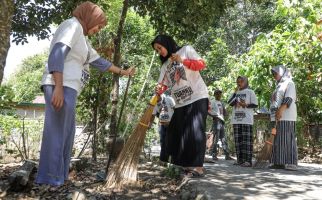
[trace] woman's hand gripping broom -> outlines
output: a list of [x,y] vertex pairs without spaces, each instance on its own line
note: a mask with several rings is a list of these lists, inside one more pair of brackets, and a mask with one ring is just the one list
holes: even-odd
[[162,84],[158,84],[157,94],[152,97],[149,103],[147,108],[141,118],[135,129],[129,137],[111,170],[112,171],[108,174],[107,181],[104,187],[115,188],[121,188],[125,184],[133,183],[137,181],[137,173],[139,158],[140,153],[141,153],[145,138],[147,130],[148,129],[153,110],[160,96],[168,87]]
[[277,124],[276,122],[275,127],[273,127],[271,131],[271,135],[267,141],[265,141],[265,143],[263,147],[256,157],[256,161],[254,165],[253,164],[253,168],[265,168],[269,163],[270,158],[271,160],[272,153],[272,149],[274,141],[276,134],[276,128]]

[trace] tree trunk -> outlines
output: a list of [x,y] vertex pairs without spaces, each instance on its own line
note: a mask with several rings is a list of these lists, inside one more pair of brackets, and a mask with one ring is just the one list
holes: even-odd
[[12,22],[12,19],[14,11],[14,1],[12,0],[1,0],[0,3],[0,53],[0,85],[1,85],[3,78],[4,72],[4,68],[6,64],[6,59],[10,45],[10,34]]
[[24,159],[29,159],[28,156],[29,153],[27,151],[26,142],[27,138],[26,140],[25,124],[25,118],[21,119],[23,120],[23,125],[22,129],[23,127],[22,134],[23,149],[24,155]]
[[[128,0],[124,0],[122,12],[118,28],[117,35],[114,41],[115,51],[113,60],[114,64],[118,66],[120,65],[121,55],[120,51],[121,47],[122,32],[123,32],[125,20],[128,8]],[[112,110],[111,115],[110,134],[111,136],[115,136],[117,133],[116,127],[117,121],[117,107],[119,92],[119,75],[115,74],[113,74],[113,81],[112,100]]]
[[[116,141],[117,133],[117,107],[119,92],[119,75],[115,74],[113,76],[113,80],[112,101],[112,107],[110,129],[110,139],[112,136],[113,140],[112,145],[110,152],[111,156],[114,152],[114,149]],[[120,19],[116,38],[114,39],[114,43],[115,51],[113,60],[114,64],[118,66],[120,65],[121,55],[120,51],[121,47],[122,31],[123,33],[124,25],[128,8],[128,0],[124,0],[123,2],[123,6],[122,13]],[[108,169],[112,159],[110,155],[109,157],[105,172],[106,172],[106,176],[108,173]]]

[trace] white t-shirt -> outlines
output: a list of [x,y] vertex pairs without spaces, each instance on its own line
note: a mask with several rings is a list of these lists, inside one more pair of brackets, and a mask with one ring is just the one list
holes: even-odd
[[[288,108],[282,113],[282,118],[279,120],[288,121],[296,121],[297,119],[297,115],[296,98],[296,90],[294,82],[290,79],[279,83],[273,93],[271,99],[271,111],[273,108],[277,109],[280,107],[284,98],[289,97],[292,99],[292,102]],[[277,112],[271,112],[271,121],[275,121],[275,113]]]
[[[173,63],[169,65],[170,61],[171,60],[167,60],[161,67],[161,72],[159,77],[158,82],[167,85],[171,91],[171,95],[175,101],[176,105],[175,106],[176,108],[184,106],[192,103],[196,101],[204,98],[208,98],[208,90],[199,72],[200,71],[194,71],[189,69],[181,63]],[[181,56],[181,60],[187,59],[200,60],[201,58],[193,48],[194,47],[187,45],[189,46],[184,46],[175,53]]]
[[[88,64],[85,64],[85,62],[89,63],[94,61],[100,57],[96,51],[92,48],[87,39],[83,33],[83,29],[77,18],[73,17],[62,22],[56,31],[51,42],[50,48],[49,50],[51,51],[55,44],[60,42],[70,47],[71,48],[64,61],[63,80],[63,85],[75,89],[79,95],[84,85],[88,80],[89,76],[89,71]],[[42,79],[42,85],[55,85],[52,75],[48,72],[48,67],[46,66]],[[89,56],[89,60],[87,61],[88,56]]]
[[158,102],[153,111],[153,115],[157,115],[155,114],[159,113],[159,121],[162,122],[170,122],[171,119],[174,112],[173,107],[174,109],[175,103],[172,97],[164,95],[161,95],[161,100]]
[[[253,125],[254,119],[253,121],[254,109],[252,108],[246,108],[234,106],[233,109],[232,113],[231,122],[233,124],[246,124]],[[253,104],[258,105],[257,99],[255,94],[254,91],[248,88],[241,90],[236,92],[236,97],[237,101],[245,101],[246,104]]]
[[224,121],[224,107],[222,102],[215,99],[211,99],[210,102],[211,102],[210,106],[210,110],[209,113],[214,116],[215,116],[221,120]]

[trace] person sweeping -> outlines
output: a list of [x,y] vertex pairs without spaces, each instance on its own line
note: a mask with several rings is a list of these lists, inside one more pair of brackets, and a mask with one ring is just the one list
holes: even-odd
[[[200,177],[204,175],[204,171],[203,166],[206,147],[206,137],[205,133],[206,125],[206,119],[208,111],[208,90],[199,72],[206,67],[205,63],[192,46],[187,45],[180,48],[172,37],[167,35],[157,35],[151,44],[153,48],[160,56],[160,60],[162,64],[161,71],[158,81],[159,85],[167,85],[176,104],[172,118],[168,127],[166,138],[167,148],[172,163],[176,165],[181,166],[185,169],[186,173],[185,175],[191,177]],[[158,94],[159,87],[156,88]]]
[[48,60],[48,64],[45,69],[42,79],[41,86],[44,93],[46,105],[45,108],[45,117],[38,172],[35,182],[39,184],[45,184],[51,186],[53,190],[58,186],[63,185],[68,178],[70,160],[75,132],[75,113],[77,96],[79,95],[89,78],[89,64],[104,72],[106,71],[122,75],[131,76],[135,71],[133,67],[125,70],[115,66],[110,62],[100,57],[92,47],[88,41],[87,36],[93,35],[100,31],[107,23],[106,17],[102,9],[98,6],[90,2],[84,2],[77,7],[72,13],[73,17],[62,22],[57,29],[51,42]]
[[286,169],[291,170],[297,170],[298,155],[297,151],[296,134],[296,129],[297,109],[295,101],[296,101],[296,90],[295,85],[291,77],[290,71],[282,65],[278,65],[271,70],[272,74],[274,78],[277,82],[276,87],[272,95],[271,100],[271,104],[270,108],[271,114],[271,121],[274,126],[276,126],[276,135],[274,140],[271,161],[272,164],[270,168]]
[[175,101],[176,105],[166,135],[166,149],[172,163],[186,168],[186,175],[192,177],[200,177],[204,175],[203,166],[206,144],[205,125],[208,107],[208,93],[207,88],[198,71],[206,67],[204,62],[191,46],[178,47],[174,40],[170,36],[160,35],[155,38],[151,44],[160,56],[162,64],[161,72],[156,89],[156,93],[150,101],[138,124],[129,137],[125,145],[113,166],[111,173],[108,173],[107,180],[105,186],[109,188],[120,188],[124,185],[137,181],[137,172],[139,160],[139,155],[142,149],[147,129],[148,129],[154,109],[162,93],[167,89],[171,90],[171,95]]

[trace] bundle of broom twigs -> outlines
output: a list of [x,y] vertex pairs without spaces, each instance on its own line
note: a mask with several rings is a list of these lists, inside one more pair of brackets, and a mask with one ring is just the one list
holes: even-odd
[[272,128],[271,135],[267,141],[265,141],[265,143],[263,147],[259,153],[258,153],[256,157],[256,161],[254,165],[253,164],[253,168],[264,168],[268,166],[269,164],[269,160],[271,159],[272,153],[272,149],[274,141],[276,134],[276,124],[274,128]]
[[152,97],[148,106],[136,127],[128,139],[123,148],[111,170],[107,177],[107,181],[104,187],[113,188],[121,188],[124,184],[128,184],[133,183],[137,180],[137,173],[139,158],[144,142],[145,137],[151,118],[153,110],[157,102],[158,97],[156,95]]

